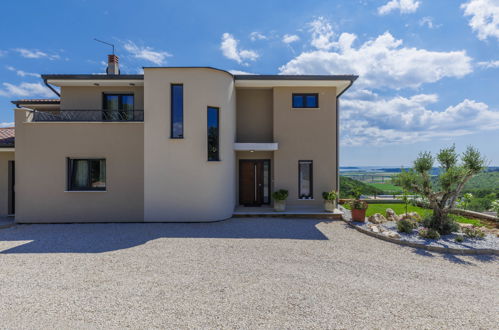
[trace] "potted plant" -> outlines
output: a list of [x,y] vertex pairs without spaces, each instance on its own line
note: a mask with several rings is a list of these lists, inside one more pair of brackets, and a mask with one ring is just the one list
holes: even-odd
[[368,207],[368,203],[365,201],[360,200],[361,194],[362,193],[358,190],[353,191],[354,200],[350,201],[349,205],[351,209],[352,217],[352,221],[363,222],[365,222],[366,212],[366,211]]
[[286,200],[288,196],[288,191],[283,189],[281,189],[274,192],[273,192],[272,196],[274,200],[274,210],[277,212],[281,212],[285,211],[286,207]]
[[325,211],[330,212],[334,212],[334,210],[336,207],[336,201],[338,196],[337,192],[333,191],[329,191],[331,192],[324,192],[323,191],[322,196],[324,200],[324,207]]

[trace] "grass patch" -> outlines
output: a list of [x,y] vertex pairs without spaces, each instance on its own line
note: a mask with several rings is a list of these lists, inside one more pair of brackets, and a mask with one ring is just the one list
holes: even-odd
[[[401,214],[405,213],[405,204],[370,204],[366,212],[366,216],[370,216],[378,213],[385,215],[387,207],[393,209],[397,214]],[[466,223],[481,227],[485,225],[479,221],[481,220],[467,218],[459,215],[449,215],[456,221],[460,223]],[[427,216],[432,214],[432,210],[422,208],[417,206],[409,205],[408,208],[408,212],[416,212],[423,217]],[[348,209],[350,209],[348,205],[343,205]]]
[[390,194],[390,193],[395,194],[401,193],[403,192],[402,188],[389,183],[366,183],[369,185]]

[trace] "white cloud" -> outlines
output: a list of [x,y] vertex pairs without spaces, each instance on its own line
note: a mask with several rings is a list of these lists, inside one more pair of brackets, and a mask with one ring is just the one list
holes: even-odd
[[15,123],[13,122],[0,122],[0,128],[10,127],[14,127]]
[[476,64],[480,67],[488,69],[489,68],[499,68],[499,60],[494,60],[496,61],[485,61],[479,62]]
[[250,35],[250,40],[252,41],[261,40],[265,40],[269,38],[261,33],[257,32],[252,32]]
[[322,50],[328,50],[335,46],[336,43],[333,40],[335,34],[331,25],[324,17],[319,17],[310,23],[309,22],[310,27],[310,31],[312,35],[312,39],[311,44],[316,48]]
[[3,88],[0,91],[0,96],[9,97],[53,97],[55,96],[53,92],[45,86],[40,83],[29,83],[23,82],[22,84],[16,85],[9,83],[2,83]]
[[222,41],[220,47],[224,56],[229,59],[234,60],[240,64],[247,65],[246,60],[250,61],[254,61],[260,56],[257,52],[250,50],[246,50],[238,49],[238,41],[229,33],[224,33],[222,36]]
[[152,48],[147,46],[137,46],[133,41],[127,41],[124,45],[125,50],[129,52],[134,58],[141,59],[151,62],[157,65],[162,65],[166,63],[166,58],[172,56],[171,54],[165,51],[156,51]]
[[48,54],[39,50],[31,50],[23,48],[17,48],[13,50],[17,52],[23,57],[33,59],[46,58],[51,60],[55,60],[60,59],[60,56],[56,54]]
[[39,78],[40,76],[40,74],[28,72],[21,70],[19,70],[11,66],[6,66],[6,68],[7,70],[15,72],[18,76],[25,77],[30,76]]
[[229,70],[230,73],[234,75],[254,75],[254,73],[246,72],[247,71],[233,70]]
[[494,37],[499,39],[499,0],[470,0],[470,1],[461,5],[464,10],[464,16],[471,16],[469,24],[472,30],[476,32],[480,40],[484,40],[490,37]]
[[430,105],[438,101],[438,96],[434,94],[421,94],[410,97],[396,97],[388,99],[381,98],[375,94],[369,95],[368,99],[358,100],[347,93],[347,97],[342,102],[342,145],[378,145],[404,143],[412,143],[434,139],[466,135],[485,130],[494,130],[499,129],[499,111],[490,109],[487,104],[466,99],[457,105],[449,107],[442,111],[430,109]]
[[419,25],[421,26],[425,26],[429,28],[429,29],[433,29],[438,28],[442,25],[438,24],[440,25],[435,24],[433,19],[434,18],[426,16],[428,17],[424,17],[419,20]]
[[282,39],[283,42],[287,44],[289,44],[300,40],[300,37],[297,35],[293,35],[285,34]]
[[[375,39],[366,42],[357,48],[352,47],[357,35],[348,33],[342,33],[337,41],[331,39],[327,40],[328,46],[314,51],[304,52],[279,68],[280,74],[356,74],[360,76],[356,84],[364,87],[379,88],[416,88],[425,83],[435,82],[445,77],[462,77],[472,72],[471,58],[463,51],[438,52],[415,48],[403,47],[403,41],[395,39],[390,33],[386,32]],[[327,51],[320,49],[335,47],[338,51]],[[317,40],[313,38],[312,43]]]
[[403,14],[411,13],[415,12],[418,8],[420,4],[420,1],[410,0],[392,0],[390,1],[384,5],[378,8],[378,14],[383,15],[385,15],[393,11],[398,10]]

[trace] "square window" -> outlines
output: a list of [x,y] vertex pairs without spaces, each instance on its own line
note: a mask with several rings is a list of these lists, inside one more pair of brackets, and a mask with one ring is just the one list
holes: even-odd
[[104,191],[106,188],[106,159],[68,159],[68,190],[73,191],[90,191],[94,190],[99,191]]

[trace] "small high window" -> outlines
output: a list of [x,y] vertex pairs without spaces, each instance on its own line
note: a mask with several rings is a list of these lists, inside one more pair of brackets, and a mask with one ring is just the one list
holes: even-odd
[[299,199],[313,199],[313,162],[310,160],[299,160],[299,193],[298,195]]
[[207,129],[208,151],[208,161],[220,161],[219,152],[219,108],[213,107],[208,107],[207,124]]
[[318,100],[318,95],[317,93],[309,94],[298,94],[294,93],[293,95],[292,93],[292,107],[295,108],[317,108],[319,107]]
[[183,116],[183,84],[172,84],[171,87],[171,138],[179,139],[184,137]]
[[106,159],[72,159],[68,158],[68,190],[73,191],[102,191],[106,190]]

